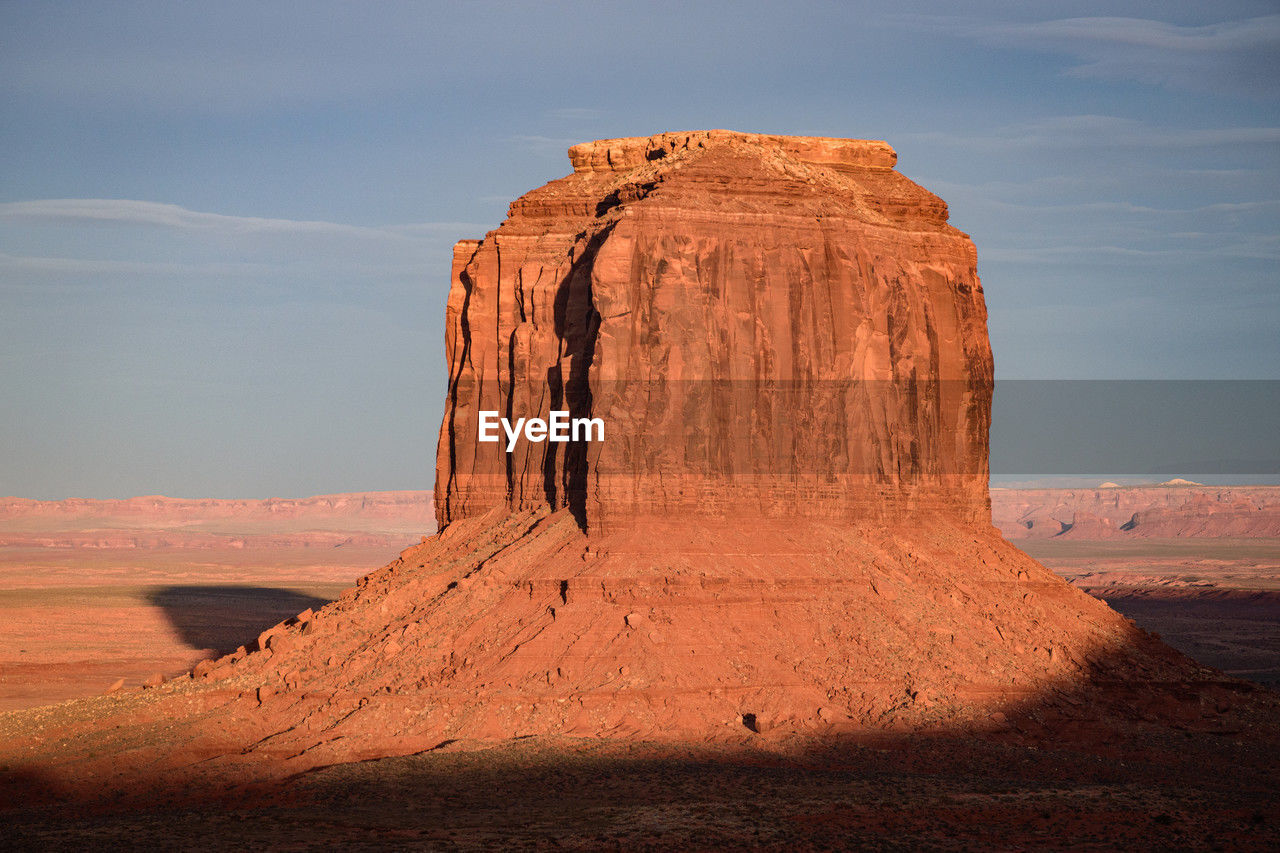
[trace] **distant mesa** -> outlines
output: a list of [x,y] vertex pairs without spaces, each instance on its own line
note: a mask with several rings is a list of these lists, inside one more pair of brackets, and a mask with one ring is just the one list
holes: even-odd
[[1153,485],[1042,489],[992,490],[992,521],[1000,532],[1010,540],[1054,538],[1112,540],[1130,539],[1211,538],[1268,539],[1280,537],[1280,486],[1205,486],[1182,479]]
[[1181,478],[1174,478],[1157,484],[1161,486],[1201,486],[1204,484]]

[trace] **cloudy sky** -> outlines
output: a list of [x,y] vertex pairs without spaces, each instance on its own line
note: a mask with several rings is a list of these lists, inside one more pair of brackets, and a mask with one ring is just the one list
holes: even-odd
[[976,239],[1000,378],[1280,379],[1280,4],[1268,2],[683,3],[2,3],[0,14],[0,493],[43,498],[149,495],[249,497],[431,487],[444,375],[441,329],[451,243],[496,227],[512,197],[567,172],[566,146],[587,139],[701,128],[887,139],[899,151],[899,169],[950,202],[953,222]]

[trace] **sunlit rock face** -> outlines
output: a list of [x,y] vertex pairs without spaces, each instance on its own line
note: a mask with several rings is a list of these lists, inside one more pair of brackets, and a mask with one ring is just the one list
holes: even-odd
[[[671,512],[733,517],[885,518],[926,511],[974,521],[987,518],[987,448],[993,368],[974,247],[967,235],[948,225],[946,203],[895,171],[896,153],[884,142],[704,131],[592,142],[569,149],[574,172],[512,202],[508,219],[482,240],[457,244],[447,314],[449,397],[439,443],[436,489],[439,525],[505,505],[512,510],[569,507],[585,529]],[[547,416],[552,409],[598,418],[606,425],[604,441],[561,442],[478,442],[478,412],[495,410],[511,420]]]
[[[45,765],[80,779],[159,779],[173,791],[195,777],[237,781],[289,778],[332,764],[526,736],[695,743],[916,733],[1025,739],[1100,738],[1138,720],[1200,726],[1205,709],[1231,708],[1229,681],[1188,660],[1008,544],[990,523],[986,478],[992,364],[972,242],[946,223],[946,205],[893,170],[895,156],[885,143],[708,131],[589,143],[570,150],[574,173],[518,198],[501,228],[456,248],[447,314],[449,394],[439,445],[436,510],[441,529],[326,605],[275,625],[235,653],[198,665],[191,678],[125,699],[107,716],[90,706],[58,735],[7,739],[43,743]],[[482,413],[547,420],[553,410],[603,421],[601,442],[478,441]],[[162,733],[163,761],[136,747],[142,730]],[[33,760],[6,750],[0,736],[0,764]]]

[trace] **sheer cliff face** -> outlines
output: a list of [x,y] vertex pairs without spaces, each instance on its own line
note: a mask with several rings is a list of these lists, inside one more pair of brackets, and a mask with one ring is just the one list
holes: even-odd
[[[973,243],[948,223],[946,203],[894,171],[895,153],[882,142],[707,131],[594,142],[569,149],[574,172],[514,201],[507,220],[482,240],[457,244],[447,314],[450,388],[438,451],[436,499],[440,525],[505,504],[512,510],[570,507],[583,526],[672,512],[736,516],[887,517],[924,510],[974,520],[987,517],[987,451],[992,365]],[[506,444],[478,442],[478,412],[495,410],[512,422],[558,409],[604,421],[604,441]]]

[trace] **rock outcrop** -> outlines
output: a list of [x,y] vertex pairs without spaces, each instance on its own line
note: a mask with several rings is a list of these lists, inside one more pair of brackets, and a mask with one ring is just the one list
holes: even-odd
[[[1020,737],[1091,725],[1108,714],[1200,724],[1203,697],[1187,685],[1216,678],[1007,544],[990,524],[986,479],[992,364],[972,242],[948,224],[946,204],[894,171],[895,154],[885,143],[706,131],[590,143],[570,149],[574,172],[513,202],[508,220],[481,241],[458,244],[447,314],[449,395],[440,437],[436,505],[440,531],[330,604],[275,627],[248,647],[134,700],[105,699],[90,715],[110,744],[95,746],[100,773],[143,764],[169,772],[287,774],[334,762],[421,751],[452,741],[537,735],[729,741],[779,734],[822,736],[872,731],[1011,732]],[[520,443],[512,451],[477,440],[479,412],[542,417],[555,408],[605,421],[604,442]],[[164,745],[132,746],[112,726],[164,719]],[[7,757],[15,766],[39,764],[31,755]],[[1176,698],[1153,684],[1186,686]]]
[[[708,131],[588,143],[569,150],[574,172],[512,202],[508,219],[482,240],[457,245],[447,312],[449,394],[439,440],[436,503],[440,533],[302,624],[282,626],[261,651],[202,673],[213,680],[233,674],[273,688],[257,714],[278,719],[272,744],[315,760],[332,748],[385,750],[387,732],[417,750],[451,738],[552,734],[708,738],[764,727],[794,731],[981,723],[993,710],[1037,699],[1111,664],[1129,680],[1167,678],[1186,662],[1001,540],[990,526],[986,468],[993,367],[973,243],[948,223],[945,203],[896,172],[894,151],[882,143]],[[544,419],[553,409],[604,420],[604,442],[479,442],[479,412]]]
[[[594,142],[570,149],[574,172],[512,202],[509,219],[481,241],[457,245],[447,315],[450,394],[439,443],[436,492],[440,526],[503,505],[512,511],[570,507],[585,526],[675,513],[844,519],[937,509],[970,521],[986,517],[987,442],[993,369],[974,248],[967,236],[947,224],[946,203],[893,170],[896,154],[883,142],[706,131]],[[598,443],[519,443],[514,451],[477,441],[478,411],[498,411],[508,418],[545,417],[552,408],[603,419],[608,439]]]

